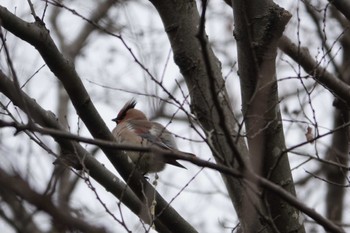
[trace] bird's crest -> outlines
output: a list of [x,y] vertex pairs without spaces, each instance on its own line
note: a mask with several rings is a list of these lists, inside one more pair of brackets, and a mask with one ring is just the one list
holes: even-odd
[[134,108],[135,107],[137,103],[135,99],[133,98],[127,102],[119,112],[116,118],[112,119],[112,121],[116,121],[114,122],[118,123],[122,120],[123,120],[126,115],[127,111]]

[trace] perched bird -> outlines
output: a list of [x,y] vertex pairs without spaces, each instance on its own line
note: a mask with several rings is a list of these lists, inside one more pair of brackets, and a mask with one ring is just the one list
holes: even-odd
[[[167,150],[182,153],[188,155],[195,156],[192,154],[178,151],[173,135],[164,127],[158,123],[149,121],[143,112],[134,108],[136,104],[136,101],[132,99],[126,103],[120,111],[115,119],[111,119],[117,123],[117,125],[112,132],[115,137],[117,142],[123,144],[150,147],[156,147]],[[144,174],[158,172],[163,170],[166,163],[183,168],[185,168],[173,158],[167,157],[168,156],[148,152],[126,151],[126,153],[136,166],[138,170]]]

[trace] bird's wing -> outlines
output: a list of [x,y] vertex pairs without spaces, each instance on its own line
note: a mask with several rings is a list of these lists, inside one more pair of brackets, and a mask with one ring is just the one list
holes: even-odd
[[176,149],[176,145],[173,137],[172,134],[161,125],[155,122],[151,122],[142,120],[130,120],[128,123],[128,127],[130,127],[135,134],[136,134],[143,139],[147,140],[151,145],[154,144],[152,145],[158,146],[164,149]]
[[[159,147],[163,149],[174,151],[178,151],[173,135],[164,127],[159,123],[140,120],[131,120],[129,122],[133,132],[143,139],[147,141],[150,145],[154,145]],[[164,161],[169,164],[186,169],[184,166],[177,162],[174,158],[163,156]]]

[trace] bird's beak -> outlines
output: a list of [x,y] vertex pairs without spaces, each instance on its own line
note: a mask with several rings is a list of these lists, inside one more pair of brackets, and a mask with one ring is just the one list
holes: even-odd
[[117,119],[119,118],[115,118],[111,120],[115,122],[116,122],[117,124],[121,121]]

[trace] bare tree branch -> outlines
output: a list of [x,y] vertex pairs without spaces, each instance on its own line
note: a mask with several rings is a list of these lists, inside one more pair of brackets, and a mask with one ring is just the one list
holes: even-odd
[[0,169],[0,186],[12,192],[35,206],[39,209],[44,211],[49,214],[52,218],[54,222],[59,225],[61,229],[70,230],[79,230],[83,232],[87,232],[102,233],[107,231],[102,228],[96,227],[78,218],[74,217],[66,211],[63,211],[54,205],[49,197],[40,194],[33,190],[27,183],[27,182],[17,175],[18,176],[11,176],[7,174],[4,170]]
[[[122,201],[126,206],[147,223],[149,223],[149,220],[146,215],[141,215],[144,208],[142,203],[130,189],[112,173],[108,170],[92,156],[81,146],[77,143],[63,137],[62,134],[67,134],[64,128],[57,120],[54,114],[41,108],[35,101],[30,98],[25,93],[21,92],[22,97],[28,105],[31,112],[30,113],[36,123],[41,125],[43,127],[47,127],[51,131],[60,131],[61,136],[57,135],[53,136],[62,149],[64,157],[60,158],[59,161],[61,161],[79,169],[83,168],[87,170],[90,176],[92,177],[116,197]],[[0,92],[4,94],[16,105],[22,108],[23,106],[19,100],[19,97],[13,83],[0,71]],[[35,123],[32,127],[36,127]]]
[[[85,142],[99,145],[102,147],[112,148],[124,150],[128,150],[148,152],[153,152],[159,154],[163,154],[170,157],[181,160],[188,161],[199,166],[213,169],[230,176],[250,182],[264,188],[270,192],[274,193],[290,204],[306,214],[326,228],[324,229],[331,229],[335,232],[343,232],[342,229],[337,226],[332,222],[323,217],[311,208],[309,208],[288,192],[281,187],[262,177],[255,174],[250,171],[246,171],[243,173],[236,169],[230,168],[226,166],[209,162],[195,157],[180,153],[172,152],[155,148],[136,146],[132,146],[122,145],[106,141],[95,139],[94,140],[70,134],[65,132],[47,129],[31,128],[35,131],[51,135],[61,136],[62,137]],[[8,126],[17,127],[21,131],[29,126],[9,123],[8,125],[5,121],[0,121],[0,127]]]
[[[50,21],[53,25],[53,30],[58,35],[59,43],[63,55],[67,57],[75,64],[77,59],[82,53],[84,48],[86,48],[89,44],[88,39],[92,33],[99,29],[94,24],[98,24],[101,20],[107,16],[108,12],[117,1],[115,0],[107,0],[102,3],[99,3],[97,8],[90,14],[88,21],[85,21],[80,30],[75,33],[75,39],[72,41],[66,41],[62,34],[61,30],[58,26],[58,19],[63,8],[56,6],[62,4],[59,0],[53,10],[53,14],[51,14]],[[72,191],[78,183],[79,178],[72,179],[71,174],[67,171],[63,171],[58,178],[57,193],[59,202],[61,207],[66,206],[67,209],[73,193]],[[62,123],[69,122],[69,106],[70,100],[62,84],[58,81],[57,89],[58,101],[57,110],[58,118]],[[61,164],[57,164],[56,169],[60,169]]]
[[[345,84],[349,78],[349,41],[346,9],[336,10],[336,5],[348,6],[341,1],[322,0],[311,6],[313,11],[321,13],[315,20],[318,26],[305,24],[308,15],[302,3],[293,3],[290,9],[298,14],[290,24],[298,38],[306,32],[317,36],[317,42],[327,43],[335,41],[325,52],[323,44],[310,44],[310,51],[317,48],[316,59],[304,48],[281,36],[291,14],[274,3],[283,0],[223,0],[230,6],[213,4],[207,0],[155,0],[127,3],[116,0],[103,0],[99,3],[92,1],[78,6],[75,1],[45,0],[38,4],[16,8],[16,16],[0,5],[0,24],[2,35],[1,59],[8,70],[21,75],[13,80],[0,71],[0,115],[0,150],[4,152],[5,161],[0,169],[0,201],[5,204],[0,208],[0,218],[15,230],[41,232],[40,222],[36,221],[37,214],[52,218],[49,232],[73,230],[70,226],[62,226],[61,216],[52,212],[51,207],[88,225],[95,225],[83,218],[93,203],[99,204],[107,221],[117,222],[117,226],[131,233],[130,225],[136,222],[146,233],[153,228],[162,233],[192,232],[203,231],[202,222],[212,225],[213,218],[205,219],[202,214],[188,217],[187,208],[181,217],[171,206],[174,199],[183,194],[188,184],[195,185],[205,177],[193,175],[190,182],[180,186],[173,183],[180,181],[166,178],[172,170],[162,173],[162,186],[157,186],[157,173],[152,187],[127,158],[124,152],[130,150],[141,154],[153,153],[161,158],[165,157],[188,162],[200,168],[211,181],[213,176],[221,175],[228,193],[226,203],[231,201],[236,212],[233,216],[226,215],[219,227],[236,231],[269,233],[292,232],[303,233],[306,229],[323,227],[327,232],[342,232],[347,225],[340,221],[347,207],[342,198],[349,192],[345,187],[349,186],[348,151],[350,88]],[[177,134],[191,142],[206,142],[217,163],[200,158],[209,156],[205,152],[196,157],[157,148],[117,144],[90,98],[90,94],[102,110],[108,109],[126,95],[137,94],[163,102],[157,113],[169,117],[169,125],[183,111],[186,115],[185,122],[189,123],[195,132],[186,132],[179,126]],[[309,195],[301,194],[302,200],[296,199],[291,172],[303,173],[303,169],[320,173],[309,175],[327,185],[328,193],[324,198],[325,211],[317,212],[309,207]],[[33,73],[27,58],[27,49],[17,51],[30,44],[34,46],[57,79],[61,91],[45,91],[38,79],[44,78],[45,84],[53,81],[45,79],[47,69],[35,73],[36,79],[28,78],[23,86],[16,84],[28,75],[21,70]],[[37,145],[57,159],[49,182],[35,180],[36,170],[30,165],[39,158],[33,153],[39,149]],[[92,203],[82,203],[87,209],[81,208],[73,215],[75,196],[71,193],[82,180],[97,199]],[[173,77],[173,64],[169,63],[169,72],[165,73],[171,53],[184,78],[184,85],[172,89],[168,78],[157,78],[154,74],[162,74],[162,63],[158,59],[166,59],[163,75]],[[43,110],[37,102],[24,92],[24,87],[31,96],[60,94],[57,107],[57,118],[52,112]],[[94,158],[84,147],[104,153],[125,180],[121,181]],[[17,179],[27,188],[50,207],[42,212],[35,201],[11,185]],[[88,93],[74,66],[76,63],[83,72],[94,70],[98,74],[88,82],[92,92]],[[336,115],[325,114],[318,104],[330,99],[326,87],[335,97],[333,104]],[[164,191],[164,184],[180,190],[167,203],[155,190]],[[211,182],[197,190],[207,189],[194,195],[213,194],[224,184]],[[158,19],[152,25],[154,19],[160,16],[172,48],[167,55],[160,45],[167,42]],[[28,179],[6,173],[6,167],[14,161],[19,173],[29,174]],[[149,17],[150,22],[132,16],[138,12],[155,13],[150,3],[154,5],[159,15]],[[104,188],[118,199],[113,207],[101,197]],[[140,71],[144,78],[136,83],[127,83],[126,76],[118,76],[125,71],[138,80]],[[147,94],[148,89],[131,89],[150,82],[154,85],[154,94]],[[136,219],[126,219],[123,204],[135,214]],[[277,47],[283,48],[294,61],[284,60],[285,55],[277,53]],[[61,30],[62,24],[73,17],[77,23]],[[123,37],[112,25],[123,22]],[[31,183],[45,186],[43,193],[36,192]],[[118,60],[126,54],[119,53],[120,44],[127,53],[127,62]],[[242,94],[242,104],[231,99],[237,92]],[[327,68],[331,62],[340,67],[334,72]],[[24,138],[29,145],[10,144]],[[53,151],[51,139],[57,141],[58,153]],[[276,72],[286,74],[286,78],[276,80]],[[301,66],[310,74],[300,78]],[[90,182],[90,176],[104,187],[99,187]],[[92,136],[79,136],[87,128]],[[197,151],[207,151],[207,146],[200,148],[191,144]],[[284,107],[285,118],[281,117],[279,105]],[[305,224],[303,213],[313,219]],[[211,204],[203,206],[206,211],[216,207]],[[293,98],[284,98],[286,92],[294,93]],[[26,124],[23,114],[27,114],[31,122]],[[314,184],[308,183],[302,189],[306,191]],[[77,114],[70,113],[71,101]],[[221,69],[228,74],[227,78],[222,76]],[[331,49],[338,48],[333,58]],[[151,60],[143,60],[145,55],[150,55]],[[28,17],[33,23],[20,20]],[[39,56],[32,49],[30,56]],[[186,172],[186,176],[193,174],[193,169]],[[151,70],[144,62],[154,65]],[[26,160],[17,161],[22,154]],[[290,170],[289,159],[295,167]],[[114,81],[105,77],[119,77]],[[329,127],[331,120],[335,123],[333,128]],[[48,165],[46,159],[38,161]],[[276,58],[281,60],[282,64],[276,63]],[[30,10],[36,17],[30,17]],[[99,39],[108,36],[107,41]],[[104,54],[96,48],[103,48]],[[85,62],[93,67],[84,66]],[[92,38],[93,32],[99,32]],[[331,55],[330,60],[323,59]],[[52,34],[58,42],[53,41]],[[239,87],[237,77],[241,82]]]
[[[2,26],[20,38],[33,45],[39,52],[50,69],[62,83],[66,90],[78,114],[94,137],[105,140],[114,141],[115,139],[98,113],[79,77],[72,63],[67,60],[59,51],[51,38],[47,29],[42,24],[25,22],[9,12],[4,7],[0,7],[0,18],[2,22]],[[134,170],[133,166],[128,161],[126,157],[119,151],[112,150],[102,147],[101,149],[131,188],[140,199],[144,199],[144,190],[152,190],[155,192],[153,187],[147,182],[139,172]],[[156,213],[163,212],[158,217],[160,221],[171,230],[177,232],[196,232],[196,230],[172,208],[168,204],[158,193],[155,194],[157,203],[156,209]]]
[[350,2],[346,0],[327,0],[336,7],[339,11],[343,13],[346,18],[350,21]]
[[[9,190],[5,189],[1,186],[0,191],[1,201],[0,216],[10,225],[19,232],[23,232],[44,233],[40,229],[38,224],[34,221],[34,215],[27,210],[22,203],[22,201],[19,197],[15,195]],[[11,214],[7,213],[4,202],[6,203],[11,210]]]
[[279,42],[279,47],[283,52],[289,56],[295,61],[300,64],[307,73],[311,75],[315,80],[321,84],[332,93],[344,101],[350,106],[350,86],[330,73],[325,69],[320,66],[312,57],[309,52],[307,48],[304,47],[298,48],[298,46],[292,43],[286,36],[282,36]]
[[[291,17],[290,13],[273,2],[269,0],[254,0],[246,1],[236,0],[232,2],[235,27],[234,35],[237,42],[237,52],[239,73],[242,95],[242,102],[244,121],[247,133],[247,139],[252,166],[255,173],[262,176],[279,185],[292,194],[296,195],[287,154],[283,154],[279,159],[276,155],[285,149],[285,141],[279,106],[278,86],[276,76],[276,65],[277,43]],[[304,226],[296,219],[291,219],[290,214],[298,216],[298,210],[289,205],[273,193],[262,191],[262,209],[269,217],[271,223],[267,232],[274,230],[275,231],[286,232],[292,231],[299,232],[305,232]],[[260,224],[259,218],[249,226]]]

